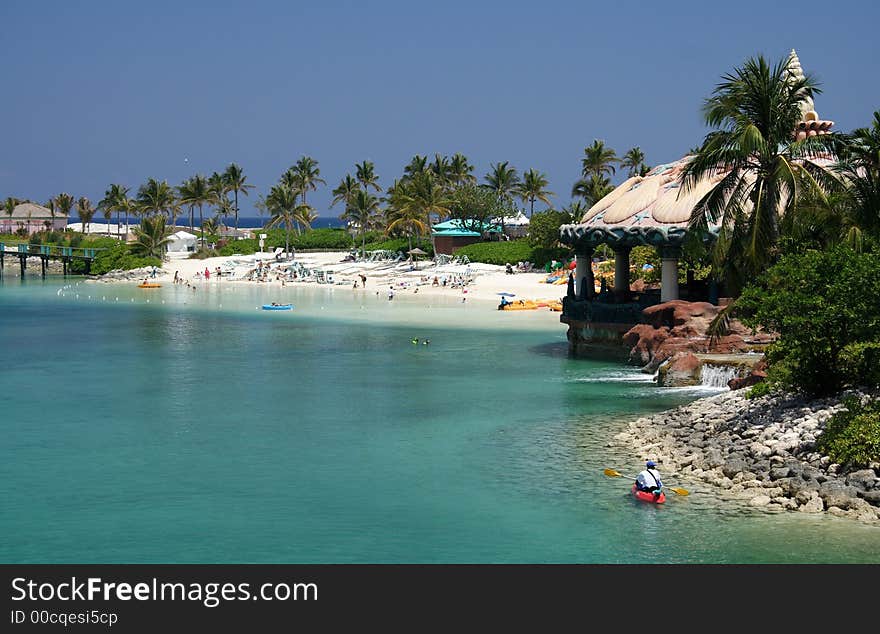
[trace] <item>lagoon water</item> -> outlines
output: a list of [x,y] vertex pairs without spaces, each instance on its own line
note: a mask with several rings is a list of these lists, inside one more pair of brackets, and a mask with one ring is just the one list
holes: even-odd
[[[880,530],[840,519],[791,513],[768,515],[718,502],[703,485],[684,482],[693,493],[658,507],[636,502],[628,494],[628,481],[603,477],[605,466],[630,474],[640,467],[639,457],[615,455],[604,444],[632,417],[681,404],[706,392],[657,388],[642,374],[613,362],[569,359],[564,329],[555,315],[500,313],[483,303],[463,304],[457,298],[387,297],[341,287],[284,289],[228,284],[193,292],[173,285],[150,291],[127,286],[7,277],[0,284],[0,404],[0,562],[372,562],[549,562],[632,563],[880,562]],[[262,312],[255,307],[270,301],[294,302],[293,312]]]

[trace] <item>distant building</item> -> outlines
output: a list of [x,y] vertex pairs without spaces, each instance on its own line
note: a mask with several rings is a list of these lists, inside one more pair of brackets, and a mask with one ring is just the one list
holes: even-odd
[[197,249],[198,237],[186,231],[181,230],[172,234],[168,237],[167,250],[168,254],[186,254],[194,252]]
[[474,243],[493,240],[497,241],[501,235],[501,229],[497,226],[493,225],[485,227],[482,232],[473,231],[464,227],[459,219],[454,219],[432,226],[432,240],[435,253],[450,255],[457,249]]
[[503,226],[503,230],[505,235],[510,238],[522,238],[528,235],[530,220],[521,210],[516,215],[510,216],[505,216],[502,223],[500,218],[495,219],[495,223]]
[[26,231],[28,235],[48,229],[64,230],[67,224],[67,218],[61,214],[57,213],[53,214],[49,208],[31,202],[19,203],[15,208],[11,216],[4,210],[0,214],[0,233],[14,233],[18,231]]
[[238,229],[227,227],[223,227],[219,232],[220,237],[230,240],[236,240],[249,239],[253,238],[253,230],[247,229]]

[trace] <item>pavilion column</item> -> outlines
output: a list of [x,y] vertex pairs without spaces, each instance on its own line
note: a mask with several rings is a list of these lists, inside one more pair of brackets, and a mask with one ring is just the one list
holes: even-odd
[[630,257],[631,247],[619,247],[614,249],[615,255],[614,293],[618,296],[624,296],[628,295],[630,287]]
[[592,256],[595,248],[591,247],[579,247],[576,251],[576,266],[574,279],[576,285],[575,292],[576,296],[587,298],[591,298],[594,291],[594,281],[592,271]]
[[679,299],[678,272],[678,261],[681,254],[680,249],[669,247],[663,247],[661,255],[661,302],[665,302]]

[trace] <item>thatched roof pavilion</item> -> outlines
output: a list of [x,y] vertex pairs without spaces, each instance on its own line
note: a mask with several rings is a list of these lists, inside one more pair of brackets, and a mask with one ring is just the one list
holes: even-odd
[[[593,251],[599,244],[606,244],[615,250],[614,294],[619,301],[625,301],[629,291],[629,253],[633,246],[644,245],[659,247],[662,255],[661,289],[659,301],[663,302],[679,298],[678,277],[678,263],[681,245],[692,231],[690,221],[694,209],[702,198],[728,174],[723,169],[699,182],[687,192],[682,186],[680,176],[691,157],[686,156],[675,161],[654,167],[648,174],[629,178],[592,206],[577,224],[563,225],[560,229],[560,241],[573,247],[577,253],[576,294],[580,299],[592,300],[593,290],[592,272],[589,265]],[[797,139],[829,133],[834,122],[820,120],[810,97],[804,97],[801,107],[802,120],[792,132]],[[714,241],[722,227],[711,225],[697,237],[706,242]],[[792,75],[803,77],[803,72],[796,54],[792,49],[790,70]],[[830,163],[834,157],[819,157],[817,163]]]

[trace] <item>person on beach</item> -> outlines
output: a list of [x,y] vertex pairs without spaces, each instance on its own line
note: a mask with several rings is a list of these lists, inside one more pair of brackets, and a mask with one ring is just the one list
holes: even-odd
[[173,283],[177,284],[179,281],[179,271],[175,271],[173,282]]
[[208,268],[209,267],[206,267],[204,272],[204,276],[207,281],[210,277],[210,272]]
[[393,300],[394,294],[393,286],[389,287],[388,295],[388,299],[389,301]]
[[659,497],[662,489],[662,484],[659,473],[656,468],[656,463],[652,460],[646,461],[646,468],[637,475],[635,482],[636,488],[640,491],[652,493],[655,497]]
[[362,288],[365,288],[366,282],[366,277],[364,274],[360,274],[361,284]]

